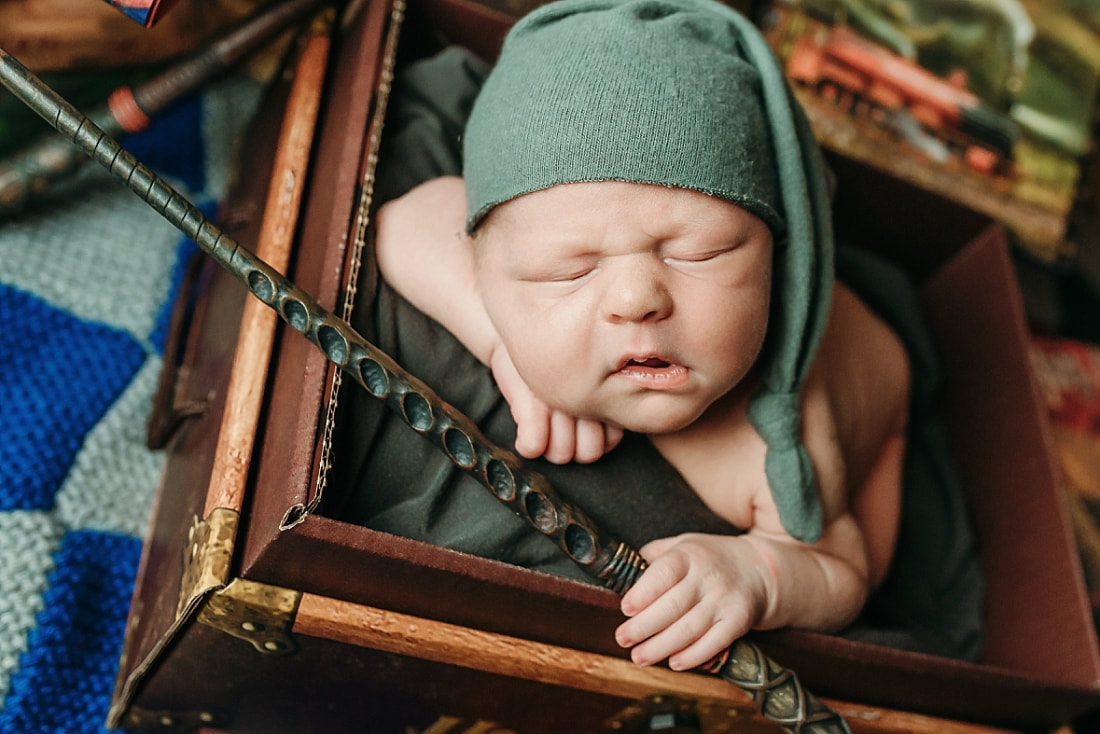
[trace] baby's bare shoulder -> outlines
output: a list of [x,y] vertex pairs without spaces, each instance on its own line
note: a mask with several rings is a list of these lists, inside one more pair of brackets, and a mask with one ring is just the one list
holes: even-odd
[[[908,403],[909,367],[904,347],[888,326],[879,319],[847,289],[838,285],[826,331],[802,393],[802,438],[816,470],[826,522],[848,511],[851,492],[862,485],[890,439],[904,429]],[[758,527],[783,532],[764,469],[766,445],[747,419],[746,408],[752,389],[745,390],[722,410],[710,412],[711,420],[702,420],[675,434],[650,437],[658,449],[681,473],[709,508],[740,528]]]
[[906,350],[897,335],[847,288],[838,284],[835,290],[829,321],[804,392],[804,441],[818,471],[823,501],[827,516],[841,510],[848,504],[850,493],[863,486],[889,443],[904,432],[907,421],[910,387],[910,367]]
[[830,400],[839,420],[873,421],[875,425],[884,420],[894,428],[900,428],[898,421],[903,420],[910,390],[910,366],[905,347],[893,330],[867,307],[849,288],[837,283],[828,325],[824,335],[815,369],[820,371],[823,385],[830,393]]

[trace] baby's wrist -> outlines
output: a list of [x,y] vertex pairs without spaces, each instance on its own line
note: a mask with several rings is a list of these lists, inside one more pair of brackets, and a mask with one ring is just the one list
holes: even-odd
[[759,538],[748,534],[741,536],[752,550],[755,557],[753,568],[757,571],[758,589],[754,629],[768,629],[783,626],[787,623],[779,618],[780,609],[781,583],[777,560],[768,543]]

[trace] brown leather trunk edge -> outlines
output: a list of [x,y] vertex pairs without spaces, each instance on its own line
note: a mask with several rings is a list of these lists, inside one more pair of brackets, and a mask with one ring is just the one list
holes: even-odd
[[[240,317],[247,293],[236,278],[209,261],[203,263],[197,289],[204,296],[198,301],[185,340],[176,390],[177,400],[205,406],[204,411],[181,422],[167,448],[166,461],[146,535],[128,619],[113,707],[127,703],[118,699],[126,682],[135,677],[176,621],[176,608],[183,572],[183,561],[192,520],[203,513],[236,342]],[[244,155],[257,164],[248,177],[232,186],[219,215],[227,233],[248,247],[255,241],[261,225],[271,157],[259,156],[254,152],[271,148],[285,107],[286,88],[276,86],[268,93],[253,122]]]

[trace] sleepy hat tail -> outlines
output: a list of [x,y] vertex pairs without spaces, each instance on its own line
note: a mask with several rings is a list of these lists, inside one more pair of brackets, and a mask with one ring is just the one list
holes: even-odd
[[771,50],[755,27],[744,17],[728,9],[729,22],[739,31],[746,54],[760,75],[778,173],[781,201],[787,228],[785,241],[776,254],[774,275],[780,285],[774,301],[766,348],[770,351],[763,386],[750,402],[748,418],[769,446],[764,466],[784,529],[798,540],[815,543],[822,535],[822,512],[814,469],[801,439],[800,390],[811,366],[829,315],[833,274],[834,245],[824,162],[809,124],[800,106],[796,103]]

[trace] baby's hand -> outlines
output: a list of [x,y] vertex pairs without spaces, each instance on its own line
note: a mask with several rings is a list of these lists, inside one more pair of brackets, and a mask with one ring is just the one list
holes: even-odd
[[588,419],[579,419],[551,408],[534,394],[519,375],[506,348],[498,343],[492,353],[490,364],[495,380],[508,403],[517,426],[516,450],[522,457],[533,458],[543,456],[552,463],[563,464],[573,461],[580,463],[592,463],[616,447],[623,437],[623,429]]
[[621,611],[630,618],[616,629],[616,640],[621,646],[632,648],[631,659],[639,665],[651,665],[668,658],[670,667],[675,670],[693,669],[706,663],[751,629],[763,615],[766,606],[764,572],[757,567],[755,551],[738,536],[686,534],[652,541],[640,550],[650,565],[637,583],[621,600]]

